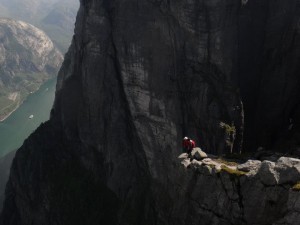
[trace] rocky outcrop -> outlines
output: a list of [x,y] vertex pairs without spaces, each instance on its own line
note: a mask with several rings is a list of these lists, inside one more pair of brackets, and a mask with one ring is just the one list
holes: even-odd
[[259,167],[260,169],[261,161],[257,160],[248,160],[247,162],[239,165],[237,167],[238,170],[246,172],[254,171],[258,170]]
[[194,148],[191,152],[192,157],[197,160],[200,160],[204,158],[207,158],[207,154],[204,152],[199,148]]
[[[198,164],[200,169],[186,170],[178,161],[181,138],[186,135],[196,140],[204,151],[217,154],[240,152],[243,138],[244,118],[243,100],[245,107],[246,128],[253,136],[245,135],[246,147],[252,139],[255,147],[269,147],[282,137],[281,146],[288,146],[288,137],[283,133],[277,136],[292,111],[297,115],[298,94],[296,73],[298,64],[290,64],[289,59],[297,60],[297,33],[298,1],[236,0],[192,1],[174,1],[131,0],[97,1],[81,1],[73,42],[64,62],[59,77],[55,102],[50,121],[44,124],[28,139],[17,153],[6,190],[6,198],[0,222],[4,225],[73,224],[120,224],[124,225],[157,224],[181,225],[186,224],[253,224],[266,225],[271,223],[296,225],[299,193],[292,190],[287,180],[281,180],[279,163],[264,161],[252,177],[231,167],[220,166],[218,174],[209,164],[215,161],[207,158],[200,163],[194,160],[185,163]],[[259,117],[268,113],[274,122],[267,119],[262,127]],[[289,134],[297,135],[297,127],[295,123]],[[287,85],[283,94],[281,83],[283,79]],[[296,166],[291,161],[290,170],[297,171]],[[272,90],[273,95],[265,94],[268,90]]]
[[28,95],[28,94],[37,90],[44,81],[56,75],[63,60],[63,56],[55,47],[47,35],[42,31],[31,25],[21,21],[17,21],[9,19],[0,19],[0,86],[1,90],[0,95],[0,121],[6,118],[11,112],[17,108]]
[[[243,164],[235,166],[228,166],[226,161],[220,162],[213,160],[194,161],[188,166],[187,175],[193,177],[193,183],[187,193],[191,210],[191,218],[198,218],[197,224],[271,224],[275,225],[284,224],[298,224],[300,217],[299,209],[300,199],[299,188],[295,188],[294,184],[299,180],[300,171],[296,169],[300,166],[300,160],[290,158],[282,157],[276,162],[264,161],[259,163],[255,161],[250,160]],[[248,173],[241,171],[237,168],[244,168],[249,167]],[[187,224],[193,223],[192,219]],[[185,166],[185,161],[181,163]]]

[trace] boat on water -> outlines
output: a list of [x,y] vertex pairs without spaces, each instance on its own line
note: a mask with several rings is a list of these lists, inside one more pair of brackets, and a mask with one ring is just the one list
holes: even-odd
[[31,119],[35,116],[33,115],[31,115],[30,114],[29,119]]

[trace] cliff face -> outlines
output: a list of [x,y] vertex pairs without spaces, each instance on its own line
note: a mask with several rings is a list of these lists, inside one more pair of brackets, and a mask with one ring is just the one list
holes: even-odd
[[185,224],[271,224],[275,225],[284,224],[298,224],[300,216],[299,211],[299,184],[291,186],[291,184],[295,184],[300,178],[300,159],[281,157],[275,162],[268,161],[250,160],[243,164],[238,164],[218,159],[212,159],[208,158],[191,160],[183,154],[179,157],[183,159],[182,164],[188,168],[186,178],[191,181],[185,190],[187,201],[189,208],[189,217],[185,218]]
[[[216,211],[210,207],[203,207],[200,202],[206,199],[212,203],[218,198],[217,193],[203,187],[206,183],[218,189],[222,183],[218,177],[200,176],[195,171],[190,175],[179,167],[178,158],[182,136],[188,135],[195,139],[205,151],[213,153],[240,152],[242,143],[245,113],[245,143],[250,149],[262,145],[269,148],[279,146],[274,140],[281,140],[281,146],[287,146],[287,140],[297,136],[298,79],[297,72],[299,1],[293,1],[226,1],[222,0],[206,1],[162,1],[142,0],[88,1],[81,1],[72,45],[67,55],[59,76],[55,103],[50,121],[40,127],[24,144],[16,154],[6,192],[6,199],[1,218],[3,224],[129,224],[205,224],[245,224],[252,224],[248,217],[243,216],[264,212],[252,206],[246,209],[255,211],[250,214],[242,214],[243,203],[228,200]],[[239,215],[231,217],[219,214],[228,207],[235,207]],[[287,201],[275,201],[271,203],[285,212]],[[270,220],[279,224],[278,214],[266,214]],[[266,216],[262,215],[256,224],[269,224]],[[242,196],[246,199],[250,182],[245,184]],[[195,205],[189,195],[198,189]],[[293,127],[288,131],[289,118],[293,118]],[[267,193],[263,186],[258,186],[262,196]],[[240,189],[233,189],[232,193],[240,196]],[[233,186],[229,177],[225,184]]]
[[276,2],[266,1],[248,1],[241,12],[239,22],[239,62],[238,67],[239,87],[241,92],[245,110],[245,137],[246,147],[252,149],[261,146],[268,148],[274,148],[281,151],[287,151],[287,149],[295,150],[299,144],[299,63],[299,1],[294,1],[286,2],[280,1]]
[[16,152],[17,151],[12,151],[12,152],[8,154],[0,159],[0,211],[2,211],[3,204],[5,196],[5,190],[6,184],[8,180],[10,172],[10,168],[14,157]]
[[0,89],[0,121],[2,120],[20,105],[29,94],[37,90],[43,82],[52,77],[56,76],[63,60],[63,56],[53,44],[53,43],[45,33],[37,28],[25,22],[8,19],[0,19]]

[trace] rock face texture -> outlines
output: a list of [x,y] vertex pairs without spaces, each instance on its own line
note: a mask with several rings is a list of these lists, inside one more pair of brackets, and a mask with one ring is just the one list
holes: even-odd
[[[300,160],[291,158],[281,157],[277,162],[263,161],[264,162],[250,160],[244,164],[236,166],[226,166],[211,159],[207,159],[200,161],[194,160],[189,164],[187,173],[188,179],[193,180],[186,192],[189,200],[190,218],[187,218],[185,224],[271,224],[275,225],[284,224],[298,224],[300,217],[299,209],[300,199],[299,188],[294,187],[292,189],[290,184],[299,181],[300,171]],[[240,167],[243,171],[246,167],[248,172],[242,172],[236,169]],[[186,166],[185,160],[181,163]]]
[[[210,167],[198,170],[184,170],[178,161],[181,138],[187,134],[196,140],[204,151],[211,153],[239,152],[242,146],[243,132],[245,128],[245,146],[251,149],[261,145],[266,148],[280,146],[298,147],[293,137],[297,137],[298,95],[298,29],[299,1],[235,0],[204,0],[178,1],[128,0],[98,1],[86,0],[81,2],[73,42],[60,72],[55,102],[50,121],[42,125],[24,144],[17,152],[6,189],[6,198],[1,218],[2,225],[75,224],[120,224],[124,225],[157,224],[181,225],[190,224],[294,224],[298,217],[298,193],[291,190],[291,183],[279,183],[279,178],[271,175],[275,166],[272,162],[262,163],[260,174],[268,174],[261,177],[249,178],[233,178],[227,173],[211,175]],[[260,120],[264,116],[271,116],[265,120]]]
[[0,19],[0,89],[0,120],[4,119],[12,111],[26,98],[29,93],[37,90],[44,81],[56,75],[60,67],[63,60],[63,56],[55,47],[47,35],[42,31],[31,25],[21,21],[17,21],[9,19]]
[[10,168],[14,157],[16,152],[17,151],[12,151],[12,152],[8,154],[0,159],[0,211],[2,211],[3,203],[5,197],[4,192],[5,194],[5,187],[9,177],[10,172]]
[[239,27],[239,51],[238,49],[239,61],[238,68],[239,86],[242,96],[245,112],[245,137],[246,147],[252,149],[261,146],[265,148],[274,148],[285,152],[288,148],[296,150],[299,143],[299,65],[299,48],[300,38],[299,33],[300,29],[299,24],[299,1],[292,0],[288,2],[280,1],[276,2],[249,0],[240,12]]

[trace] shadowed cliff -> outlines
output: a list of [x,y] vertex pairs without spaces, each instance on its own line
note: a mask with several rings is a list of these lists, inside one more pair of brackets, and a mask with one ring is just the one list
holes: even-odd
[[[260,146],[270,149],[281,147],[284,152],[297,147],[297,143],[298,89],[297,61],[299,1],[246,1],[230,0],[174,1],[130,0],[98,1],[81,1],[73,41],[60,72],[55,101],[50,120],[38,129],[17,152],[6,189],[6,198],[1,218],[2,225],[54,224],[161,224],[213,224],[252,224],[245,215],[255,215],[262,212],[259,208],[251,208],[245,213],[241,202],[229,201],[219,209],[234,207],[243,214],[236,216],[223,216],[208,207],[192,203],[189,192],[198,188],[203,189],[208,178],[217,189],[222,183],[218,177],[203,176],[199,187],[197,172],[189,173],[181,168],[176,156],[181,152],[180,143],[184,135],[191,136],[206,152],[218,154],[233,152],[237,153],[242,150],[243,134],[245,129],[245,149],[253,150]],[[214,202],[217,198],[216,191],[209,195],[211,188],[203,192],[197,192],[196,198]],[[232,193],[240,195],[240,184],[226,175],[226,185],[236,185]],[[281,201],[274,201],[277,210],[284,214],[286,207]],[[268,224],[267,219],[262,215],[256,224]],[[268,219],[275,222],[280,219],[275,212],[272,218],[268,213]],[[205,220],[208,216],[213,220]]]

